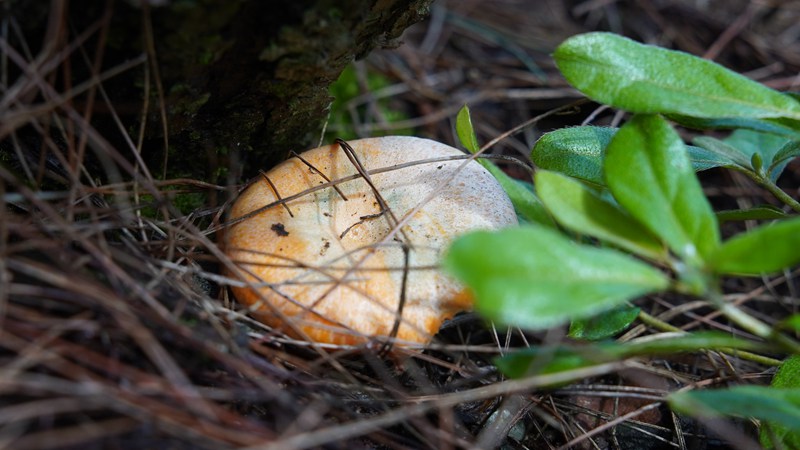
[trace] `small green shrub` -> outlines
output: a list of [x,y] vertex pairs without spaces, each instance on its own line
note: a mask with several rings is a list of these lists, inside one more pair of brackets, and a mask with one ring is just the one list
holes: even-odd
[[[559,46],[554,55],[558,68],[571,84],[593,100],[630,113],[630,119],[618,129],[586,126],[557,130],[540,138],[530,155],[539,168],[534,177],[535,191],[519,188],[520,184],[485,162],[508,191],[521,216],[530,223],[516,229],[468,234],[452,244],[444,263],[447,269],[471,288],[476,296],[476,309],[488,319],[528,329],[543,329],[571,321],[571,337],[592,340],[608,339],[638,319],[670,333],[645,343],[604,341],[546,351],[535,349],[505,356],[496,363],[508,376],[519,377],[617,361],[634,356],[706,350],[734,352],[739,356],[774,365],[779,362],[750,352],[763,350],[786,355],[800,354],[800,344],[779,328],[770,326],[722,298],[722,278],[733,276],[756,276],[779,272],[800,262],[800,204],[775,185],[788,161],[800,155],[800,102],[795,97],[778,92],[706,60],[683,53],[645,45],[608,33],[590,33],[572,37]],[[797,360],[789,358],[770,387],[747,386],[705,391],[685,391],[669,396],[673,409],[693,415],[730,415],[761,419],[763,445],[794,448],[800,438],[800,383]],[[757,342],[715,334],[687,334],[636,309],[630,302],[642,296],[665,291],[705,299],[735,325],[762,339]],[[720,166],[742,172],[780,199],[792,213],[766,205],[746,210],[714,212],[694,172]],[[725,140],[702,136],[686,146],[671,123],[692,127],[735,129]],[[756,229],[722,240],[719,228],[721,220],[767,220]],[[461,142],[474,153],[479,148],[466,107],[456,121]],[[782,327],[797,332],[797,318],[790,318]]]

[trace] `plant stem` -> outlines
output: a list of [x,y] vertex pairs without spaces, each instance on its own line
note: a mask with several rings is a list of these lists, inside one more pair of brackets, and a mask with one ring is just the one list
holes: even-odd
[[800,213],[800,203],[789,195],[779,187],[767,176],[762,176],[749,170],[743,171],[743,172],[771,193],[777,198],[797,212]]
[[776,185],[776,184],[770,181],[763,186],[779,199],[796,211],[800,213],[800,202],[799,202],[790,196]]
[[[710,349],[732,356],[738,357],[745,360],[768,366],[780,366],[782,361],[754,353],[742,350],[730,349]],[[659,319],[647,313],[640,311],[638,318],[645,324],[660,331],[671,332],[678,332],[688,334],[688,332]]]
[[800,354],[800,343],[781,333],[776,333],[769,325],[746,313],[731,303],[725,301],[717,286],[712,286],[707,293],[709,301],[723,314],[734,323],[746,331],[764,339],[779,343],[793,353]]
[[661,331],[668,332],[678,332],[685,333],[685,331],[651,315],[641,310],[640,311],[638,317],[643,323],[651,327]]

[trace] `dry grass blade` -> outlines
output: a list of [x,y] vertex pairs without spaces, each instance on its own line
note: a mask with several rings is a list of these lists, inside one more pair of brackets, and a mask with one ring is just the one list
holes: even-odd
[[[236,220],[226,221],[226,213],[244,175],[273,184],[258,169],[238,161],[235,149],[182,149],[169,132],[186,124],[175,119],[174,95],[188,95],[164,83],[165,52],[155,29],[172,2],[150,2],[136,11],[145,39],[138,52],[122,58],[114,52],[129,31],[116,14],[138,2],[106,2],[77,13],[71,2],[0,2],[0,448],[21,449],[171,448],[248,449],[353,448],[689,448],[698,442],[708,449],[728,448],[714,433],[733,436],[751,446],[752,424],[703,423],[676,416],[661,404],[666,394],[684,386],[713,387],[748,381],[764,382],[772,374],[768,359],[750,360],[710,352],[607,364],[508,381],[495,368],[494,358],[522,348],[555,346],[565,339],[563,329],[537,334],[488,326],[473,313],[455,317],[424,352],[394,347],[392,339],[366,345],[326,345],[295,338],[255,321],[230,298],[229,287],[248,284],[230,276],[236,266],[219,245],[228,227],[268,209],[323,190],[338,189],[342,183],[416,165],[458,160],[464,164],[478,155],[426,159],[367,171],[353,158],[358,174],[333,180],[294,154],[324,180],[314,188],[279,200]],[[581,31],[603,29],[706,56],[778,89],[796,89],[800,67],[797,2],[596,1],[546,2],[438,0],[428,22],[408,30],[399,49],[373,53],[357,64],[356,93],[343,101],[344,121],[333,116],[325,139],[404,131],[453,144],[453,115],[468,102],[484,154],[516,178],[531,180],[530,147],[544,131],[583,123],[609,126],[620,119],[613,110],[590,107],[558,76],[549,54],[562,39]],[[631,328],[621,341],[652,335],[657,322],[679,330],[721,329],[744,337],[703,301],[661,296],[638,302],[654,321]],[[769,322],[798,311],[797,269],[777,278],[729,281],[730,301]],[[351,251],[339,261],[317,266],[286,257],[275,266],[305,267],[336,283],[345,283],[346,260],[362,261],[379,246],[404,246],[403,227],[416,210],[396,218],[377,189],[373,191],[382,211],[360,220],[388,220],[391,231],[380,244]],[[710,171],[703,180],[712,201],[722,209],[773,202],[745,179]],[[207,166],[208,179],[189,178],[170,158],[174,151],[197,152],[198,165]],[[792,163],[780,183],[792,193],[800,182],[800,166]],[[388,270],[406,275],[435,266],[414,264],[407,252],[405,261]],[[119,85],[131,73],[140,84]],[[725,234],[739,231],[736,225],[726,224]]]

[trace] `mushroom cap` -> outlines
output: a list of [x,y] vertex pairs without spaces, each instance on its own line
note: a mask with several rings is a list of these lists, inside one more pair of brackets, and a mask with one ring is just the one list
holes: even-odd
[[[395,335],[397,344],[423,344],[429,342],[444,320],[472,306],[471,297],[464,287],[437,268],[441,255],[455,237],[473,229],[494,229],[518,223],[512,204],[493,176],[475,161],[445,160],[441,157],[464,156],[462,151],[431,140],[404,136],[393,136],[348,141],[392,215],[383,209],[375,193],[337,143],[310,150],[284,162],[256,180],[242,192],[230,210],[231,225],[226,233],[226,253],[237,266],[236,276],[248,282],[248,286],[231,288],[237,300],[248,307],[256,319],[296,336],[305,336],[317,342],[337,344],[358,344],[375,337],[391,336],[402,304],[402,317]],[[308,189],[328,183],[320,173],[332,180],[347,200],[329,186],[304,194]],[[441,160],[397,168],[393,166],[434,158]],[[436,194],[409,218],[405,217],[436,190]],[[397,229],[395,219],[404,223]]]

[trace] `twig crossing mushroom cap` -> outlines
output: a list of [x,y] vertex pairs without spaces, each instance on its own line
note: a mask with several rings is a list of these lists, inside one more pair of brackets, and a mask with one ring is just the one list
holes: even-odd
[[[358,161],[350,160],[340,144],[316,148],[284,162],[251,184],[234,203],[230,215],[232,223],[226,235],[226,252],[240,270],[236,275],[251,285],[232,289],[238,301],[248,306],[256,318],[296,336],[304,336],[321,343],[356,344],[377,337],[395,336],[398,344],[427,344],[445,319],[471,307],[471,300],[464,288],[437,268],[442,253],[456,236],[475,229],[493,229],[518,223],[513,207],[497,181],[477,161],[446,160],[465,153],[435,141],[413,137],[395,136],[349,141]],[[354,162],[367,170],[369,181],[360,175]],[[309,189],[328,184],[326,177],[336,185],[305,193]],[[432,159],[438,161],[394,167]]]

